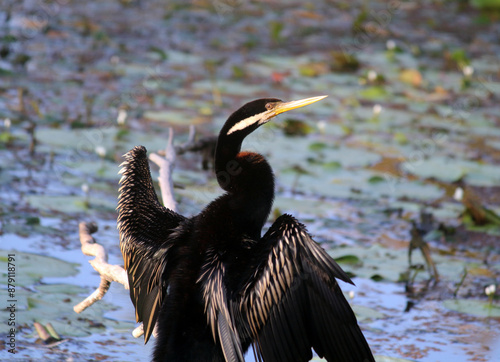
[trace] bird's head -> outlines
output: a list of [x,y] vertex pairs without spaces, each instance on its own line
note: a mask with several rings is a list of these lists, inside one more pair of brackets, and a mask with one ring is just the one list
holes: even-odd
[[[267,98],[255,100],[246,104],[232,114],[228,119],[221,130],[217,143],[215,154],[215,171],[219,184],[224,190],[234,192],[239,189],[251,189],[251,185],[257,178],[262,184],[264,176],[269,176],[267,184],[272,190],[274,187],[273,174],[267,162],[262,162],[263,157],[252,153],[246,153],[245,160],[238,159],[242,143],[245,137],[262,125],[268,122],[274,117],[287,111],[308,105],[318,101],[327,96],[320,96],[288,102],[284,102],[278,99],[272,98]],[[248,172],[254,172],[254,177],[249,177]],[[244,164],[250,164],[255,167],[244,167]],[[246,173],[241,172],[244,168]]]
[[274,117],[282,113],[311,104],[325,98],[327,96],[320,96],[288,102],[284,102],[278,99],[270,98],[266,98],[255,100],[246,104],[236,111],[230,116],[221,130],[220,137],[229,138],[235,138],[242,140],[248,135],[262,125],[268,122]]

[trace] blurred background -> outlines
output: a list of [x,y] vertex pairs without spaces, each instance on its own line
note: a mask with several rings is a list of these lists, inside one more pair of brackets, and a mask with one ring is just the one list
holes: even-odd
[[[178,155],[173,176],[178,207],[184,215],[194,215],[221,193],[211,171],[213,139],[228,116],[244,103],[263,96],[291,100],[327,94],[328,98],[312,106],[278,117],[245,140],[244,148],[266,155],[277,177],[277,194],[271,221],[280,213],[293,213],[352,276],[357,286],[342,285],[378,361],[494,361],[500,354],[500,309],[497,288],[500,278],[500,0],[361,1],[247,1],[239,0],[157,1],[1,0],[0,17],[0,264],[2,303],[7,304],[8,254],[16,255],[16,356],[8,353],[9,345],[0,344],[0,360],[134,361],[148,358],[152,344],[132,337],[134,311],[126,290],[115,284],[102,300],[79,315],[71,309],[99,285],[99,277],[80,250],[78,222],[91,221],[98,223],[97,241],[107,249],[111,264],[122,264],[116,227],[117,172],[124,153],[139,143],[153,153],[166,148],[169,127],[173,127],[176,146],[188,141],[189,127],[194,124],[195,140],[207,143],[204,149]],[[33,324],[52,325],[60,337],[42,341]],[[0,335],[7,342],[8,322],[1,322]],[[8,320],[9,312],[2,310],[2,320]],[[159,170],[151,166],[155,182]]]

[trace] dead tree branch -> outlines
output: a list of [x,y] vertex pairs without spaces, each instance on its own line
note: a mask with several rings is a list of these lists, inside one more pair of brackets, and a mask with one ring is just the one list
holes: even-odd
[[121,266],[108,264],[108,258],[107,253],[103,246],[97,243],[91,234],[95,233],[97,230],[97,225],[94,223],[89,223],[81,222],[79,225],[79,232],[82,252],[86,255],[95,257],[94,259],[89,261],[92,266],[101,275],[101,281],[99,287],[88,297],[73,308],[76,313],[80,313],[97,301],[101,299],[108,290],[110,286],[111,281],[117,282],[123,285],[127,289],[129,289],[128,278],[125,270]]
[[164,206],[175,212],[177,211],[177,206],[174,198],[172,174],[173,169],[175,164],[176,154],[173,144],[174,133],[172,127],[169,130],[169,137],[165,152],[165,156],[163,157],[155,153],[150,154],[149,159],[157,165],[159,166],[159,175],[158,179],[161,191],[161,194]]

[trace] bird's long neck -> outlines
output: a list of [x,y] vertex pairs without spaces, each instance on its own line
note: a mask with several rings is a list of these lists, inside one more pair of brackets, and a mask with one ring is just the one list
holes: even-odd
[[233,177],[240,171],[240,167],[237,163],[237,156],[241,149],[241,145],[242,141],[232,139],[228,137],[224,137],[221,135],[218,140],[215,153],[215,172],[219,185],[226,191],[230,191],[231,182]]
[[219,184],[228,193],[224,196],[227,201],[226,207],[229,209],[231,217],[235,220],[241,230],[250,237],[260,237],[261,230],[267,219],[271,210],[274,198],[274,176],[270,166],[261,154],[246,152],[241,152],[241,141],[236,141],[220,137],[216,148],[215,159],[215,170]]

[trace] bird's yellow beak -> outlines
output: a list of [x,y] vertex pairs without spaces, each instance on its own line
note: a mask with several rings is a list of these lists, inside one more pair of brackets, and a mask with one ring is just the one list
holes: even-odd
[[303,99],[294,101],[286,102],[281,102],[276,104],[275,108],[271,109],[274,114],[273,116],[295,109],[306,106],[321,100],[327,97],[327,95],[322,95],[324,96],[320,96]]
[[253,115],[236,123],[227,132],[227,136],[237,131],[239,131],[251,126],[257,126],[257,127],[266,123],[276,116],[282,113],[314,103],[323,99],[327,97],[326,95],[322,96],[314,97],[288,102],[284,102],[280,101],[272,102],[266,104],[267,111],[265,111],[259,114]]

